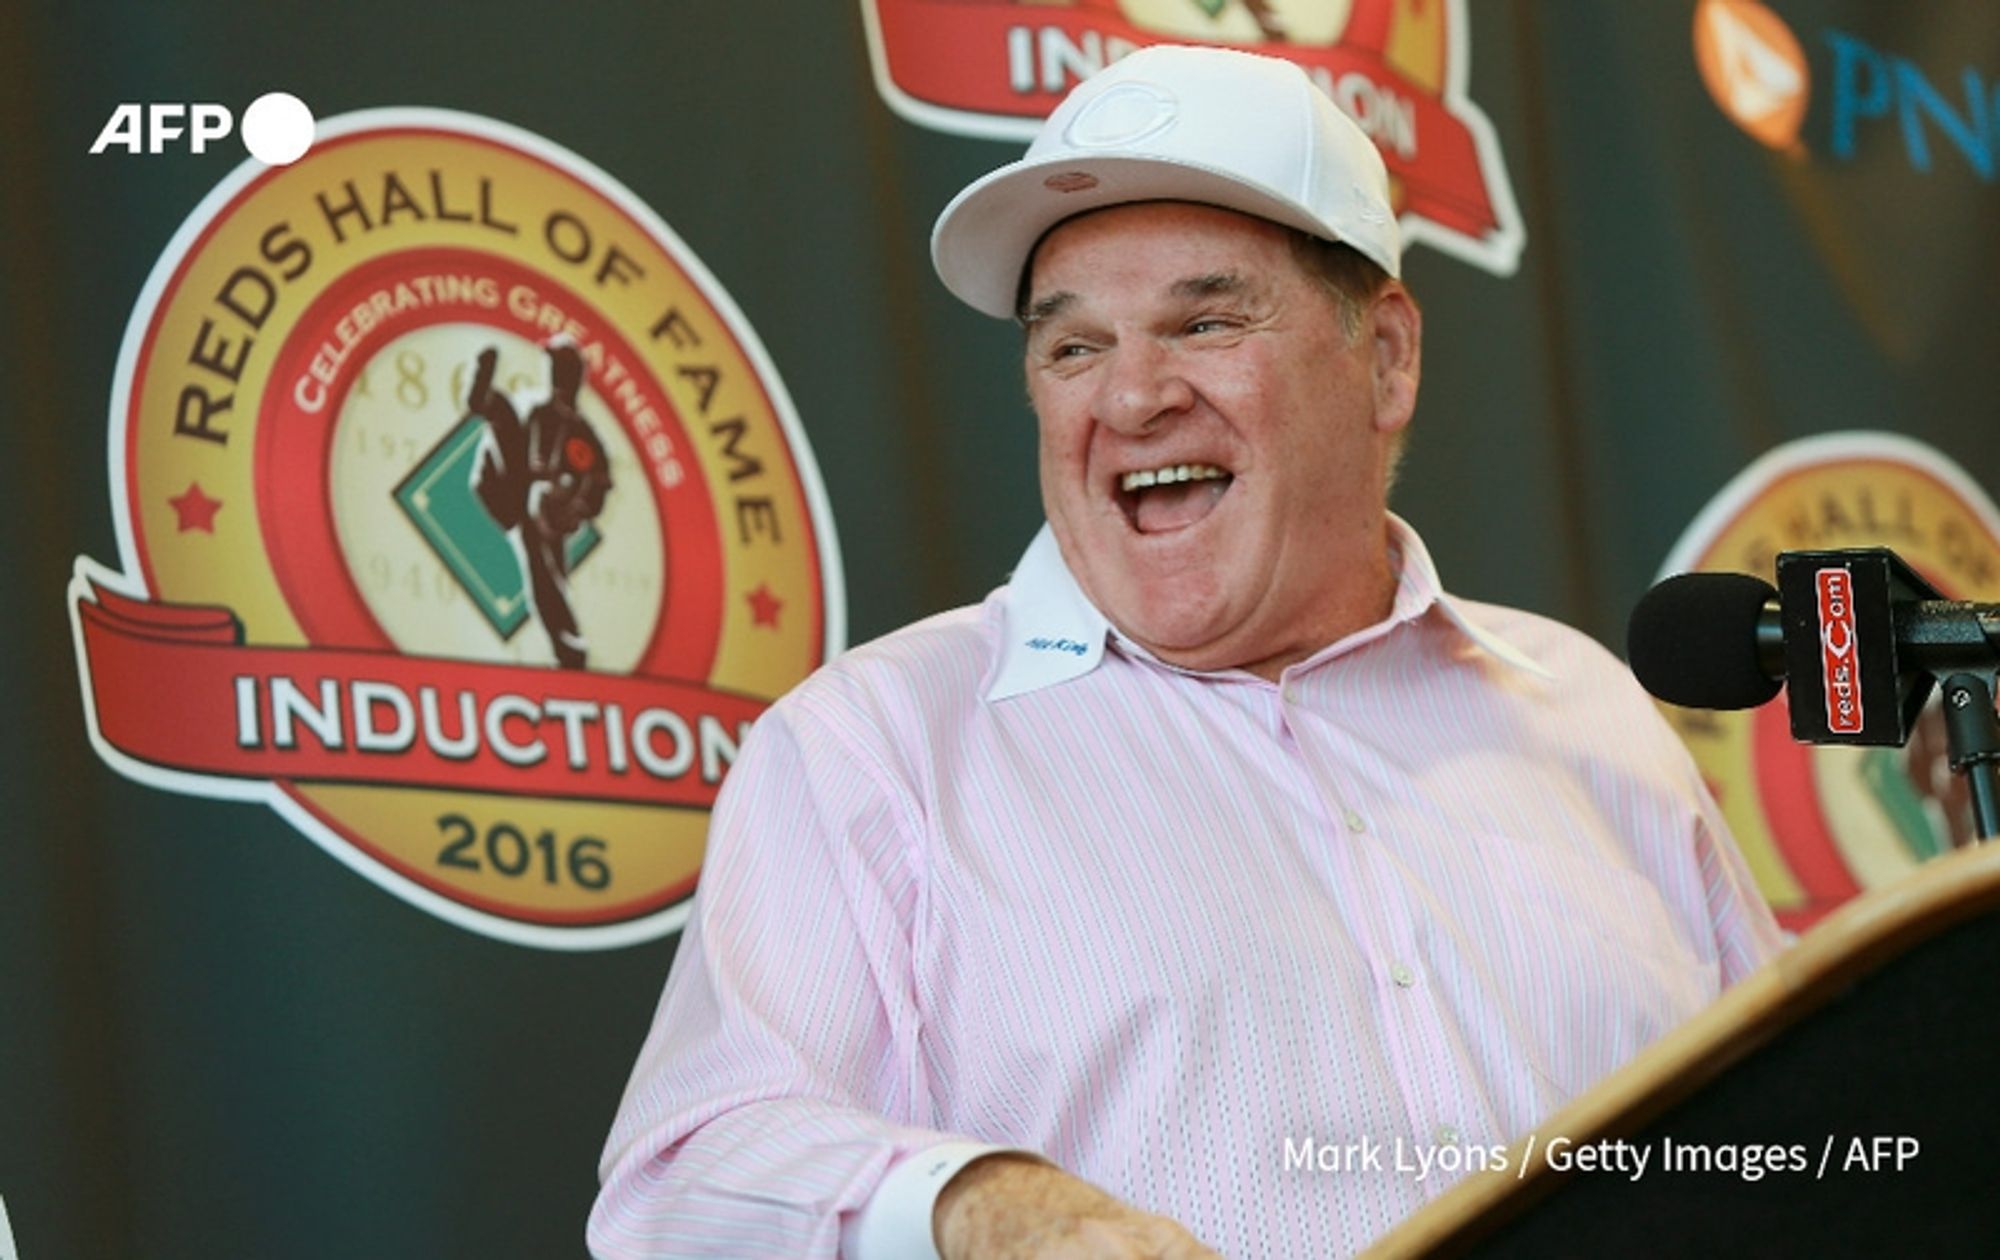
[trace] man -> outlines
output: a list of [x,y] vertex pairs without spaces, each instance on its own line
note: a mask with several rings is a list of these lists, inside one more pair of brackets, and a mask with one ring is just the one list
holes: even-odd
[[[1445,597],[1416,534],[1386,511],[1387,484],[1421,376],[1421,316],[1403,285],[1384,167],[1370,144],[1294,66],[1240,52],[1163,47],[1132,54],[1075,90],[1021,161],[973,184],[943,213],[932,245],[945,284],[981,311],[1021,319],[1048,523],[1002,591],[846,654],[772,708],[747,744],[718,806],[697,909],[607,1150],[591,1241],[609,1256],[1202,1256],[1321,1257],[1353,1251],[1441,1190],[1450,1178],[1400,1169],[1382,1151],[1489,1150],[1508,1141],[1766,959],[1778,936],[1685,753],[1617,662],[1584,637],[1534,616]],[[1335,1171],[1313,1153],[1331,1144],[1377,1151]]]

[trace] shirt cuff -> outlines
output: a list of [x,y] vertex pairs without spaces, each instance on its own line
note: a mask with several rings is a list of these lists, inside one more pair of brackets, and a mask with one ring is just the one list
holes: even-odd
[[933,1212],[939,1192],[958,1171],[983,1156],[1013,1149],[971,1141],[949,1141],[911,1153],[888,1171],[862,1210],[848,1217],[843,1226],[840,1253],[844,1260],[940,1260],[933,1233]]

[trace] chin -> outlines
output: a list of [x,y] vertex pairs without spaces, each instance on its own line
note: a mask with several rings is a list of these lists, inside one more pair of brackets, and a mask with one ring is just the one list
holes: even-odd
[[1106,611],[1123,632],[1161,657],[1197,668],[1217,668],[1224,664],[1196,663],[1208,655],[1221,653],[1216,645],[1222,633],[1222,619],[1213,608],[1177,604],[1160,605],[1143,602],[1128,607],[1129,615],[1123,616]]

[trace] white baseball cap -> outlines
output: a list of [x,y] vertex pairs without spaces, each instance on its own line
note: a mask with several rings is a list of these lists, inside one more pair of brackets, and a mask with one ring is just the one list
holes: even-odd
[[1152,200],[1190,201],[1232,209],[1349,245],[1396,277],[1400,275],[1400,237],[1381,154],[1364,133],[1293,62],[1219,47],[1156,45],[1133,52],[1087,78],[1053,111],[1023,158],[969,184],[942,212],[932,232],[932,259],[948,290],[985,315],[1012,318],[1024,268],[1045,232],[1067,218],[1106,206]]

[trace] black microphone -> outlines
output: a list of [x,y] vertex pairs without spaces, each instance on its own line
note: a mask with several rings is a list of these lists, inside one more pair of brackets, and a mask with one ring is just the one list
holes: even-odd
[[1948,601],[1891,551],[1882,548],[1786,553],[1778,556],[1778,588],[1743,573],[1695,573],[1673,576],[1651,589],[1635,608],[1628,628],[1628,659],[1642,686],[1661,700],[1689,707],[1733,709],[1761,706],[1788,684],[1792,735],[1801,742],[1898,746],[1906,742],[1935,682],[1957,672],[1991,675],[2000,667],[2000,606]]
[[1687,707],[1731,710],[1758,707],[1776,696],[1784,683],[1783,634],[1777,588],[1748,574],[1698,572],[1670,576],[1647,592],[1633,610],[1628,625],[1627,658],[1644,689],[1663,701]]

